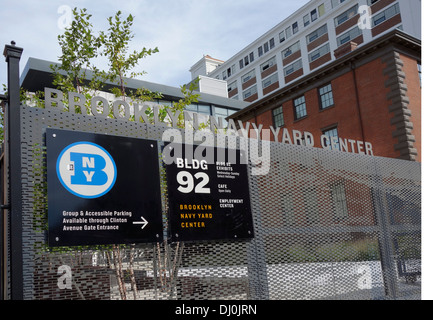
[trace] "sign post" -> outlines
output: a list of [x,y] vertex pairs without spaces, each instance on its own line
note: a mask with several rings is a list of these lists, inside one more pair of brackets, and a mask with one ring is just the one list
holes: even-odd
[[53,129],[46,129],[47,159],[49,246],[69,246],[160,242],[163,236],[158,151],[157,141]]
[[23,209],[22,192],[22,169],[21,164],[22,160],[21,139],[21,114],[20,99],[19,64],[23,49],[16,46],[12,40],[11,45],[6,45],[3,53],[6,59],[8,70],[8,84],[7,105],[5,109],[5,154],[7,159],[5,169],[7,173],[8,180],[7,182],[8,186],[7,190],[9,203],[5,205],[8,209],[8,218],[10,227],[8,240],[10,247],[10,267],[9,269],[11,282],[10,289],[10,295],[13,300],[23,300],[23,241],[22,237],[23,233],[23,220],[22,213]]

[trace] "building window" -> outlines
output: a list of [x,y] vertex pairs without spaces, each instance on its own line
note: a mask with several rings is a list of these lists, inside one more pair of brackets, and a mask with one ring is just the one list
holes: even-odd
[[336,27],[340,25],[348,20],[354,16],[358,14],[358,4],[355,5],[343,13],[338,16],[334,19],[335,25]]
[[190,111],[198,113],[210,115],[211,113],[211,109],[210,105],[204,104],[190,104],[192,105],[188,105],[184,108],[188,111]]
[[400,13],[400,10],[399,5],[397,2],[396,4],[390,7],[378,14],[373,17],[373,26],[376,26],[380,24],[394,16]]
[[346,0],[332,0],[332,7],[334,8],[345,1]]
[[255,77],[255,70],[252,70],[243,76],[242,76],[241,80],[242,78],[242,83],[244,83]]
[[419,75],[420,85],[421,87],[422,81],[422,66],[420,62],[417,62],[418,75]]
[[245,58],[244,56],[244,64],[246,67],[249,63],[249,60],[247,55]]
[[223,118],[222,124],[223,122],[223,127],[227,127],[228,121],[224,118],[226,118],[237,111],[225,108],[217,107],[215,105],[213,114],[214,116]]
[[325,8],[324,4],[320,4],[322,5],[319,5],[318,9],[319,13],[319,17],[320,17],[325,14]]
[[283,222],[285,226],[293,226],[297,223],[295,218],[293,202],[291,193],[283,193],[281,196],[281,202],[283,217]]
[[294,114],[295,120],[301,119],[307,115],[305,97],[303,96],[293,100],[294,106]]
[[309,62],[312,62],[329,53],[330,52],[330,48],[329,43],[328,43],[323,46],[313,51],[309,54]]
[[316,188],[306,187],[301,189],[303,193],[304,199],[304,206],[307,222],[310,225],[318,224],[320,218],[318,202],[317,197],[317,193]]
[[276,63],[276,58],[275,56],[273,57],[264,63],[260,65],[261,72],[265,71],[266,70],[274,65],[276,65],[277,61]]
[[328,149],[333,150],[340,150],[339,140],[337,127],[336,127],[329,129],[325,130],[321,133],[327,138],[323,140],[323,146]]
[[198,105],[196,104],[190,104],[192,105],[188,105],[184,108],[188,111],[196,112],[197,114],[198,110]]
[[298,60],[284,68],[284,76],[287,76],[300,69],[302,69],[303,65],[302,64],[302,59],[300,59]]
[[254,61],[254,52],[252,52],[249,54],[250,62],[252,62]]
[[327,25],[325,24],[313,32],[308,35],[307,35],[306,39],[308,44],[312,42],[328,32],[327,27]]
[[262,87],[263,89],[270,86],[272,84],[278,82],[278,73],[274,73],[274,74],[267,78],[262,81]]
[[257,86],[255,85],[251,87],[243,92],[243,96],[244,100],[257,93]]
[[241,70],[244,66],[243,63],[243,59],[239,60],[239,66]]
[[206,105],[200,104],[198,106],[198,111],[199,113],[208,114],[210,115],[211,113],[210,109],[211,111],[210,105]]
[[259,47],[258,48],[258,55],[260,58],[263,54],[263,47],[261,46]]
[[291,27],[291,26],[287,27],[285,30],[287,40],[292,34]]
[[292,30],[293,34],[296,34],[298,31],[298,23],[296,22],[292,24]]
[[283,109],[283,107],[281,106],[272,110],[273,121],[274,127],[280,127],[284,126]]
[[332,184],[330,187],[333,205],[335,210],[335,217],[338,218],[344,218],[348,217],[348,213],[346,197],[346,196],[344,184],[343,181]]
[[285,42],[285,32],[283,31],[279,33],[279,40],[281,44],[284,40]]
[[310,23],[310,18],[308,14],[303,17],[304,27],[308,26]]
[[317,13],[317,9],[313,9],[315,10],[312,10],[310,14],[311,16],[311,21],[313,22],[318,18]]
[[237,81],[233,81],[235,82],[230,83],[227,88],[228,93],[229,92],[236,89],[237,87]]
[[284,59],[291,55],[292,54],[300,50],[300,42],[298,41],[284,50],[282,52],[282,58]]
[[337,38],[337,45],[340,46],[354,39],[360,35],[362,34],[362,33],[361,29],[357,26],[356,27],[352,29],[338,37]]
[[333,95],[332,91],[332,87],[331,84],[329,84],[319,88],[320,104],[320,109],[325,109],[334,105]]
[[271,48],[272,50],[275,46],[275,43],[274,38],[271,38],[269,41],[270,50]]

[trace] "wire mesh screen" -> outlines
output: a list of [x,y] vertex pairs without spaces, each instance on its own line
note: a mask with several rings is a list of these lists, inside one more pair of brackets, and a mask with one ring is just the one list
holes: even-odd
[[[367,156],[275,143],[270,144],[270,171],[265,175],[252,175],[250,163],[249,187],[251,200],[255,237],[249,241],[167,242],[148,244],[59,248],[55,249],[46,247],[46,192],[43,131],[46,127],[161,140],[164,128],[137,123],[27,107],[22,107],[23,195],[24,299],[235,299],[420,299],[421,289],[421,188],[419,163]],[[166,231],[169,223],[163,196],[163,214]]]

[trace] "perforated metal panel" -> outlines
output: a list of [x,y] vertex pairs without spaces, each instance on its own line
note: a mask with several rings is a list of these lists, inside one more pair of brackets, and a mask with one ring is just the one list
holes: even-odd
[[[421,184],[419,163],[351,154],[277,143],[271,143],[271,164],[269,173],[262,176],[250,175],[250,191],[255,237],[252,241],[227,241],[188,243],[168,243],[112,247],[70,248],[55,252],[45,246],[46,214],[46,196],[43,131],[47,127],[160,140],[165,128],[136,123],[26,107],[22,107],[23,194],[24,294],[25,299],[309,299],[419,299],[421,291],[420,255],[421,241]],[[72,275],[70,287],[63,276],[60,266],[69,266]]]

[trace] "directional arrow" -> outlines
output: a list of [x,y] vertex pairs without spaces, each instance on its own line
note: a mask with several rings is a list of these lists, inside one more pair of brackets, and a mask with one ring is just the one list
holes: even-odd
[[143,230],[148,223],[148,221],[144,218],[141,216],[142,221],[133,221],[133,224],[142,224],[141,230],[142,228]]

